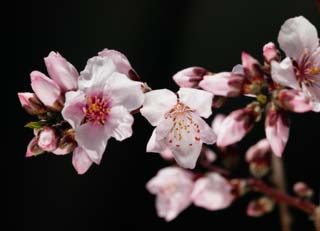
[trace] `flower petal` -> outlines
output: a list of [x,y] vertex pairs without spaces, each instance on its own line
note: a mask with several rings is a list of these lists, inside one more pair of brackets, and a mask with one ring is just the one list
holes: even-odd
[[211,93],[201,90],[189,88],[180,88],[178,92],[179,98],[180,101],[187,106],[188,106],[192,109],[197,111],[195,112],[202,117],[207,118],[211,115],[212,112],[211,108],[212,104],[213,96]]
[[29,143],[27,147],[27,149],[25,157],[29,157],[38,155],[44,152],[38,145],[38,137],[34,137]]
[[79,76],[79,74],[75,67],[70,63],[63,57],[58,53],[52,52],[47,56],[49,57],[44,58],[47,69],[48,72],[50,77],[57,83],[63,92],[77,89],[77,80]]
[[163,89],[159,90],[154,90],[145,94],[145,99],[143,105],[143,106],[140,111],[143,116],[154,126],[157,126],[164,117],[165,113],[169,111],[177,103],[177,99],[176,95],[172,92],[166,89]]
[[80,125],[84,118],[85,114],[83,108],[85,107],[86,101],[84,93],[81,91],[69,91],[71,92],[67,92],[65,96],[66,98],[64,107],[62,111],[62,115],[63,117],[74,129]]
[[286,55],[292,58],[298,59],[300,55],[304,52],[305,48],[309,52],[314,51],[319,45],[319,40],[316,28],[305,18],[302,16],[298,16],[300,17],[296,17],[286,20],[285,22],[281,27],[278,37],[278,41],[281,49],[286,53]]
[[203,77],[207,72],[207,70],[201,67],[189,67],[178,72],[173,76],[173,80],[175,81],[177,85],[181,87],[192,88],[197,88],[198,86],[199,81],[201,81]]
[[58,85],[52,80],[40,72],[36,71],[32,71],[30,75],[31,79],[31,85],[33,90],[42,103],[47,106],[53,108],[58,109],[56,110],[61,109],[61,104],[60,107],[57,104],[61,96],[61,91]]
[[80,147],[78,147],[74,150],[72,158],[72,163],[78,174],[84,174],[89,169],[93,162],[91,160],[85,151],[85,150]]
[[156,129],[154,129],[152,134],[148,142],[146,150],[148,152],[160,153],[167,149],[167,147],[165,143],[161,140],[157,139]]
[[225,115],[221,114],[217,114],[213,120],[211,126],[213,130],[216,133],[214,134],[219,134],[220,128],[221,130],[221,125],[224,120],[226,117]]
[[214,131],[213,130],[205,121],[195,114],[194,113],[192,117],[196,124],[197,123],[199,125],[200,133],[200,137],[203,142],[207,144],[213,144],[216,142],[217,138],[217,137]]
[[141,107],[144,100],[144,95],[142,91],[142,83],[140,82],[130,80],[128,77],[122,74],[114,72],[111,76],[110,76],[105,84],[106,86],[104,90],[104,91],[106,95],[110,95],[112,103],[112,105],[121,105],[128,109],[127,110],[131,111]]
[[273,81],[287,87],[290,87],[294,89],[299,89],[299,85],[294,72],[294,68],[291,61],[289,57],[287,57],[280,63],[273,61],[271,63],[271,74]]

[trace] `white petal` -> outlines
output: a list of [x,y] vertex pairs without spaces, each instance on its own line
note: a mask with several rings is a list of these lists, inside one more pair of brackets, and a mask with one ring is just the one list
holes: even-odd
[[280,84],[284,86],[290,87],[294,89],[299,89],[299,85],[296,78],[293,67],[292,63],[289,57],[287,57],[280,63],[273,61],[271,63],[271,73],[273,81]]
[[293,58],[298,59],[302,53],[306,48],[310,53],[319,46],[319,40],[317,30],[307,19],[302,16],[298,16],[300,17],[295,17],[287,20],[281,27],[278,37],[278,41],[281,48],[286,54],[288,56]]
[[104,90],[104,95],[109,95],[112,101],[112,105],[121,105],[128,109],[130,111],[134,110],[138,108],[143,105],[142,104],[144,99],[144,95],[142,91],[142,83],[140,82],[130,80],[128,77],[123,74],[122,74],[115,72],[110,76],[105,84],[106,84],[106,86]]
[[107,131],[105,131],[117,140],[120,141],[132,136],[132,126],[134,119],[133,117],[124,106],[117,106],[116,107],[112,107],[110,113],[109,112],[109,117],[105,125],[105,127]]
[[179,92],[178,90],[179,99],[182,103],[190,107],[191,109],[196,110],[196,113],[202,117],[207,118],[211,115],[212,112],[211,108],[212,106],[213,94],[202,90],[200,90],[189,88],[180,88]]
[[193,115],[193,120],[199,125],[200,133],[200,137],[203,142],[207,144],[212,144],[216,142],[217,138],[216,134],[215,133],[211,127],[202,119],[198,116],[197,115]]
[[155,128],[148,142],[146,150],[148,152],[160,153],[166,150],[166,146],[162,139],[161,140],[157,139],[156,130]]
[[78,173],[79,174],[83,174],[89,169],[93,162],[91,160],[88,156],[84,149],[78,147],[74,150],[72,158],[72,163],[74,167]]
[[143,116],[154,126],[157,126],[164,117],[165,113],[169,111],[177,103],[177,99],[176,95],[172,92],[166,89],[162,89],[160,90],[156,90],[149,92],[145,94],[145,99],[143,105],[143,106],[140,111]]
[[79,126],[83,119],[85,114],[83,110],[85,106],[86,102],[84,93],[81,91],[70,91],[66,93],[65,98],[66,98],[64,107],[62,111],[62,115],[65,120],[75,129],[78,125]]

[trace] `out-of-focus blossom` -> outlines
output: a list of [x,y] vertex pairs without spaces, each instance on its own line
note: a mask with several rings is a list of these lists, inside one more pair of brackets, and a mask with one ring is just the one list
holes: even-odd
[[232,187],[230,183],[224,178],[220,175],[216,173],[210,173],[196,180],[192,194],[193,203],[197,206],[205,208],[209,210],[218,210],[226,208],[231,204],[234,199],[234,195],[232,193]]
[[46,112],[47,110],[44,105],[40,102],[34,93],[22,92],[24,93],[18,93],[18,95],[21,105],[29,114],[34,115],[38,115]]
[[270,42],[266,44],[265,44],[263,48],[263,55],[266,62],[269,63],[273,60],[278,61],[280,60],[280,57],[279,52],[275,46],[275,44],[271,42]]
[[208,73],[208,71],[207,70],[201,67],[190,67],[177,72],[173,77],[173,79],[179,87],[194,88],[198,88],[199,82],[204,78],[202,77]]
[[212,144],[216,141],[216,135],[201,117],[208,118],[211,114],[212,94],[204,91],[190,88],[181,88],[178,92],[179,99],[173,92],[166,89],[152,91],[145,94],[145,100],[142,108],[140,111],[143,116],[154,126],[156,126],[150,139],[147,145],[147,152],[154,152],[159,153],[165,151],[166,149],[170,149],[175,159],[180,166],[187,168],[194,168],[200,153],[203,143]]
[[290,89],[283,89],[278,91],[277,90],[275,98],[279,106],[286,110],[293,111],[293,112],[302,113],[306,112],[314,110],[313,109],[313,105],[310,100],[310,98],[308,97],[302,92],[298,90]]
[[99,164],[107,144],[109,138],[113,137],[120,142],[132,135],[132,130],[133,116],[129,113],[142,105],[144,98],[140,82],[131,81],[126,75],[117,72],[117,67],[109,56],[97,56],[88,60],[86,68],[81,73],[78,84],[80,90],[67,92],[65,105],[62,111],[63,118],[71,125],[75,132],[75,139],[78,146],[74,151],[73,164],[79,174],[84,173],[90,166],[92,162]]
[[274,201],[267,197],[262,197],[260,198],[259,198],[250,202],[247,208],[247,215],[251,217],[260,217],[272,211],[274,207]]
[[272,77],[274,81],[284,86],[300,90],[314,102],[314,111],[320,110],[320,51],[318,34],[316,29],[307,19],[302,16],[298,16],[287,20],[282,26],[278,37],[278,41],[282,50],[286,53],[287,57],[281,62],[272,61]]
[[39,133],[38,138],[38,147],[44,151],[50,152],[56,149],[58,144],[58,138],[55,130],[49,127],[43,127]]
[[253,126],[255,121],[260,114],[259,106],[255,104],[251,104],[244,108],[234,111],[224,118],[220,126],[219,131],[217,134],[217,146],[224,147],[233,144],[239,141],[250,131]]
[[191,204],[191,195],[193,188],[193,177],[192,173],[177,167],[167,167],[159,171],[156,176],[151,179],[146,185],[147,190],[151,193],[156,195],[156,207],[158,216],[163,218],[168,222],[174,219],[185,209]]
[[44,58],[47,69],[49,75],[52,79],[60,88],[62,92],[64,92],[77,89],[77,82],[79,75],[79,74],[75,67],[70,63],[63,57],[58,53],[52,52],[50,52],[48,56]]
[[298,182],[294,184],[293,189],[294,191],[299,197],[304,198],[311,198],[313,195],[313,191],[306,183],[302,182]]
[[265,122],[265,130],[267,139],[269,143],[274,154],[280,157],[281,157],[289,137],[289,119],[285,112],[277,110],[274,106],[271,106],[268,111],[267,114]]

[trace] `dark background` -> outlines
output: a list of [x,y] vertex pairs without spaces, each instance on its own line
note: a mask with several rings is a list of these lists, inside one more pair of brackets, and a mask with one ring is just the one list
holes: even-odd
[[[47,154],[34,158],[24,159],[25,149],[33,133],[22,125],[33,119],[20,108],[16,92],[31,91],[29,73],[33,70],[46,71],[43,59],[51,50],[58,51],[81,71],[85,65],[87,60],[105,47],[118,50],[126,54],[134,68],[153,89],[162,88],[177,89],[170,78],[174,73],[186,67],[197,65],[205,67],[215,72],[227,70],[240,62],[240,52],[245,50],[261,60],[261,47],[269,41],[276,41],[279,28],[287,18],[304,14],[319,30],[319,15],[314,0],[276,0],[262,1],[252,0],[198,1],[194,0],[174,1],[161,1],[145,0],[137,1],[104,1],[25,1],[17,2],[15,8],[16,29],[14,33],[15,37],[15,75],[10,77],[14,82],[9,91],[10,100],[12,108],[10,115],[10,127],[5,123],[5,127],[10,129],[7,139],[12,160],[5,164],[8,171],[8,207],[7,212],[10,231],[19,226],[21,230],[164,230],[178,230],[192,227],[205,230],[233,230],[237,228],[245,230],[280,230],[276,211],[262,218],[248,218],[245,213],[245,207],[250,198],[245,198],[233,204],[231,208],[216,212],[209,212],[201,208],[191,207],[170,224],[155,216],[154,197],[145,190],[145,183],[162,167],[166,165],[157,154],[145,154],[145,147],[153,129],[143,117],[136,116],[133,137],[122,142],[110,141],[100,166],[94,166],[83,176],[77,175],[71,164],[71,154],[61,157]],[[303,180],[319,190],[319,139],[320,117],[312,112],[304,115],[291,115],[292,123],[290,137],[283,159],[286,165],[289,187],[294,181]],[[294,211],[295,219],[294,230],[312,230],[312,224],[304,214]],[[263,136],[263,129],[256,129],[244,140],[243,145],[253,143]],[[240,101],[226,108],[225,112],[242,105]]]

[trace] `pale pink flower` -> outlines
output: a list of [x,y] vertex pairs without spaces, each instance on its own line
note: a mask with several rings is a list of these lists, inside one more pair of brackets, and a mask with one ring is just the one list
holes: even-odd
[[40,130],[38,137],[38,147],[44,151],[50,152],[58,148],[58,137],[55,130],[49,127],[45,127]]
[[102,57],[108,57],[112,60],[116,67],[117,72],[124,74],[133,80],[139,80],[139,76],[138,75],[132,67],[129,61],[125,55],[118,51],[105,48],[97,54]]
[[246,153],[245,158],[247,162],[258,161],[265,159],[269,152],[270,154],[271,149],[270,145],[267,139],[262,139],[254,145],[249,148]]
[[283,108],[287,110],[295,112],[300,113],[308,112],[313,110],[313,105],[309,97],[308,97],[302,92],[298,90],[290,89],[282,89],[276,93],[276,99],[278,104]]
[[307,96],[311,98],[314,104],[314,110],[320,109],[320,51],[318,34],[316,29],[308,20],[301,16],[298,16],[287,20],[282,26],[278,37],[278,41],[282,50],[286,53],[287,57],[280,63],[273,61],[271,62],[272,66],[271,73],[274,81],[282,85],[303,91]]
[[58,53],[52,52],[50,52],[48,56],[44,59],[47,69],[49,75],[52,79],[60,88],[62,92],[64,92],[77,89],[77,82],[79,74],[75,67],[70,63],[63,57]]
[[202,207],[212,211],[227,208],[232,203],[234,199],[234,195],[232,193],[232,187],[228,180],[216,173],[210,173],[196,180],[192,194],[192,198],[193,202],[196,206]]
[[151,179],[146,185],[147,190],[151,193],[156,195],[156,207],[158,216],[164,218],[168,222],[174,219],[185,209],[191,204],[191,195],[193,188],[193,177],[192,173],[177,167],[167,167],[159,171],[156,176]]
[[108,138],[113,137],[120,142],[132,135],[132,130],[133,116],[129,113],[142,105],[144,98],[140,82],[131,81],[126,75],[117,72],[117,68],[112,59],[106,56],[97,56],[88,60],[85,70],[81,72],[78,84],[80,90],[67,92],[65,105],[62,111],[63,118],[70,123],[75,132],[75,137],[78,147],[74,152],[73,164],[80,175],[88,169],[92,162],[99,164],[107,144]]
[[199,82],[204,78],[202,77],[208,73],[208,71],[207,70],[201,67],[190,67],[177,72],[173,77],[173,79],[179,87],[194,88],[198,88],[198,86]]
[[271,42],[270,42],[266,44],[265,44],[263,48],[263,55],[266,62],[269,63],[273,60],[279,60],[280,56],[279,58],[279,52],[275,46],[275,44]]
[[258,116],[258,114],[255,108],[255,106],[248,106],[248,107],[241,109],[236,110],[231,113],[224,119],[219,127],[217,135],[217,145],[220,147],[224,147],[235,143],[239,141],[250,131],[253,126],[255,121]]
[[152,91],[145,94],[145,100],[142,109],[140,110],[142,115],[154,126],[156,126],[150,139],[147,145],[147,152],[154,152],[159,153],[167,149],[170,149],[175,159],[180,166],[187,168],[194,168],[200,153],[201,149],[203,143],[212,144],[216,141],[216,135],[201,117],[208,118],[211,114],[212,94],[204,91],[190,88],[180,88],[177,94],[178,94],[179,98],[172,92],[166,89]]
[[272,150],[274,154],[280,157],[281,157],[289,137],[289,120],[287,116],[284,112],[278,111],[273,107],[271,106],[268,111],[267,114],[265,122],[265,128],[266,136],[270,144]]
[[43,104],[41,103],[34,93],[23,92],[19,92],[18,95],[21,105],[29,114],[34,115],[38,115],[43,113],[47,111]]

